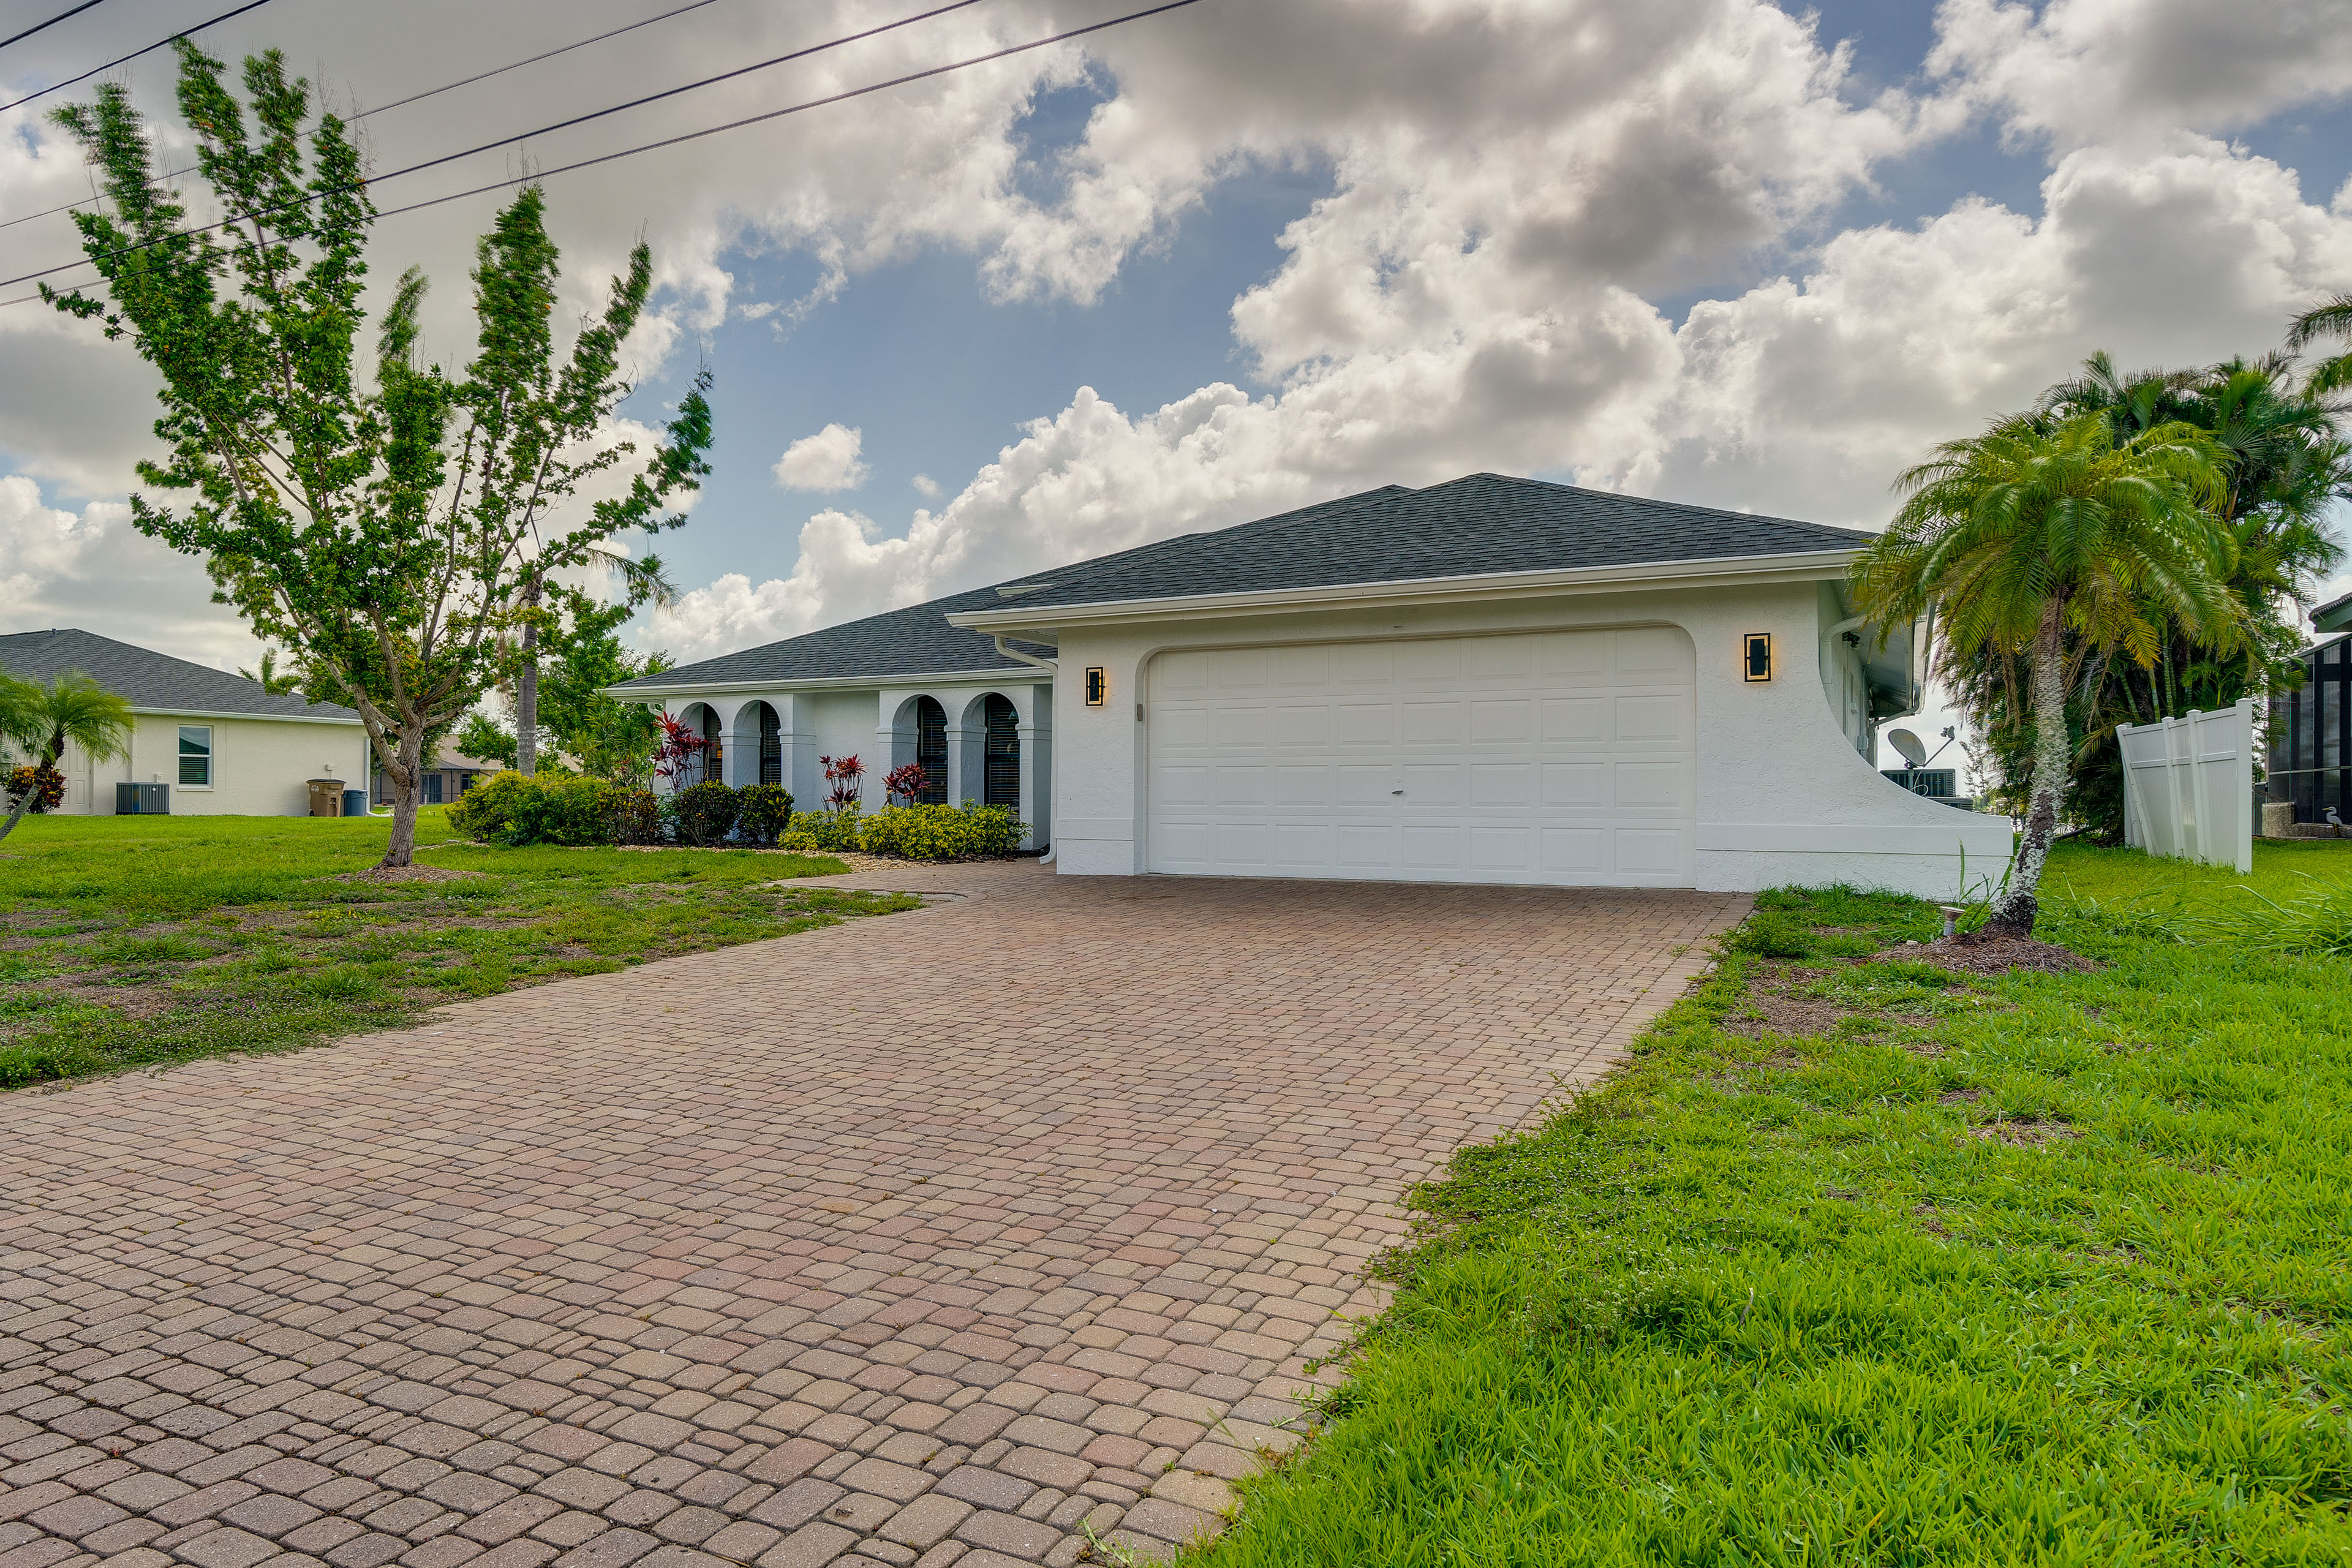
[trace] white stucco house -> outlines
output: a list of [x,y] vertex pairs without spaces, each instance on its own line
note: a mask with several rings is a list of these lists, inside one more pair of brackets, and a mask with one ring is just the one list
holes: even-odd
[[1924,626],[1871,627],[1853,615],[1842,582],[1866,533],[1480,473],[1417,490],[1395,485],[1219,531],[1191,534],[681,668],[614,688],[615,695],[656,700],[713,739],[719,777],[785,783],[804,807],[821,800],[820,754],[859,753],[872,806],[888,767],[922,762],[940,798],[1013,805],[1064,875],[1170,874],[1746,889],[1838,881],[1946,899],[1998,879],[2011,852],[2009,823],[1911,795],[1874,769],[1876,729],[1918,706],[1927,639]]
[[119,783],[161,784],[168,786],[168,811],[174,815],[301,816],[310,811],[309,780],[332,777],[358,788],[366,781],[370,752],[362,720],[350,709],[270,691],[255,681],[74,627],[0,636],[0,671],[45,681],[71,671],[85,673],[127,701],[135,720],[127,758],[100,761],[70,745],[58,763],[67,782],[62,813],[108,816],[117,814]]

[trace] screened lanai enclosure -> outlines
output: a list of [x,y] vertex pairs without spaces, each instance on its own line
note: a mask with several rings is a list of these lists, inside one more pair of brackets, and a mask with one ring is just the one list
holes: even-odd
[[2347,701],[2347,687],[2352,685],[2352,633],[2315,645],[2302,655],[2305,679],[2302,689],[2273,698],[2271,711],[2267,794],[2271,801],[2292,803],[2296,823],[2324,823],[2332,806],[2341,820],[2352,824],[2352,746],[2347,746],[2347,718],[2352,718],[2352,701]]

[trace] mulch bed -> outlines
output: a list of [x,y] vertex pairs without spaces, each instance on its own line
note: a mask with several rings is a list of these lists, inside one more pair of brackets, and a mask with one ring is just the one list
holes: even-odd
[[2056,973],[2093,972],[2104,966],[2097,962],[2054,944],[2030,938],[2017,938],[1979,931],[1887,949],[1862,962],[1895,961],[1929,963],[1958,973],[1979,975],[1994,975],[2018,971]]

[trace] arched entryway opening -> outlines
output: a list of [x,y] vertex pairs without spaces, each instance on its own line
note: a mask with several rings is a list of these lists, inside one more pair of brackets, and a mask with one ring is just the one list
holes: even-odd
[[988,693],[982,703],[982,805],[1003,805],[1017,812],[1021,806],[1019,717],[1013,702],[999,693]]
[[773,707],[761,700],[755,704],[758,752],[757,783],[763,784],[782,784],[783,781],[783,764],[780,718]]
[[942,705],[933,697],[920,696],[914,703],[915,740],[914,762],[923,770],[924,783],[918,797],[922,803],[941,804],[949,800],[949,764],[946,713]]

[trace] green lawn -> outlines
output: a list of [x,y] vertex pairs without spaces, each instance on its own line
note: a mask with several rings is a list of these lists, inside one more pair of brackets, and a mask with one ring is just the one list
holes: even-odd
[[1547,1564],[2345,1563],[2352,1546],[2352,975],[2344,958],[2280,946],[2352,948],[2352,844],[2261,845],[2251,879],[2111,851],[2063,847],[2050,868],[2048,935],[2105,963],[2098,973],[1962,982],[1922,964],[1854,964],[1853,952],[1932,933],[1925,905],[1832,892],[1766,896],[1827,950],[1790,962],[1737,951],[1645,1036],[1634,1065],[1531,1134],[1468,1151],[1418,1198],[1427,1224],[1417,1245],[1389,1260],[1395,1306],[1364,1334],[1322,1431],[1292,1464],[1249,1486],[1240,1525],[1204,1557],[1217,1566]]
[[[389,828],[386,819],[34,816],[0,846],[0,1088],[227,1052],[282,1049],[407,1021],[440,1002],[916,907],[915,899],[772,885],[846,869],[837,859],[738,851],[499,848],[456,843],[418,852],[419,864],[481,872],[457,880],[380,884],[336,879],[380,858]],[[438,808],[421,814],[419,844],[446,843],[453,837]]]

